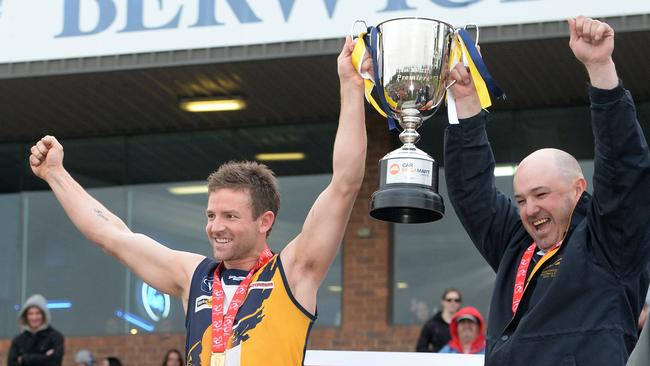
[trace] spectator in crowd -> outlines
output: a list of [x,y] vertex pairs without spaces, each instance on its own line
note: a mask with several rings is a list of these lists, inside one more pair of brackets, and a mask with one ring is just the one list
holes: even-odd
[[462,302],[462,297],[459,290],[452,288],[448,288],[443,293],[441,301],[441,309],[430,319],[424,324],[417,342],[416,349],[417,352],[437,352],[450,341],[451,338],[449,325],[454,315],[460,307]]
[[83,350],[80,350],[76,353],[74,358],[75,366],[94,366],[94,363],[95,364],[93,355],[90,351],[86,349],[81,349]]
[[451,321],[450,327],[451,339],[440,351],[441,353],[484,354],[486,342],[484,332],[484,320],[480,313],[476,308],[468,306],[461,309],[455,314]]
[[184,366],[183,358],[181,352],[176,349],[171,349],[166,352],[162,365],[163,366]]
[[102,365],[100,366],[122,366],[122,364],[119,358],[111,356],[112,357],[106,357],[106,358],[102,360]]
[[46,299],[42,295],[36,294],[26,300],[19,312],[18,321],[23,331],[12,340],[8,356],[7,366],[60,366],[62,361],[64,350],[64,338],[62,334],[49,325],[51,318]]

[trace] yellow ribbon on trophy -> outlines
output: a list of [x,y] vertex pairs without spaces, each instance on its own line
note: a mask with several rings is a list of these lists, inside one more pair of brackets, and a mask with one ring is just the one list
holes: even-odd
[[[486,109],[491,106],[491,95],[499,98],[505,96],[501,90],[492,79],[479,53],[465,29],[459,29],[454,32],[451,44],[449,58],[449,69],[453,68],[457,63],[462,61],[464,65],[470,69],[470,73],[479,97],[482,109]],[[373,97],[372,92],[375,87],[375,80],[379,80],[376,75],[374,81],[370,74],[361,71],[362,62],[368,49],[366,41],[367,32],[363,32],[359,35],[352,53],[352,63],[356,70],[364,78],[365,94],[366,100],[383,116],[388,118],[390,127],[394,128],[392,115],[386,115],[391,112],[386,110]],[[447,93],[446,98],[448,106],[449,123],[458,123],[455,108],[455,102],[452,93]],[[396,107],[397,103],[382,89],[376,91],[383,94],[378,95],[385,107]],[[368,28],[372,31],[369,41],[373,42],[377,32],[376,28]],[[374,65],[375,74],[378,72],[377,66]],[[370,45],[373,53],[377,50]],[[373,63],[377,61],[370,55]],[[469,46],[466,42],[470,42]]]
[[[452,41],[449,60],[449,69],[451,70],[457,63],[462,61],[464,65],[470,69],[470,73],[479,97],[481,103],[481,107],[485,109],[491,106],[491,102],[490,93],[486,84],[473,59],[469,53],[468,49],[462,37],[456,32]],[[447,94],[447,101],[449,97],[449,94]]]
[[[363,60],[367,51],[367,47],[364,38],[367,33],[365,32],[361,32],[358,37],[351,56],[353,65],[357,71],[364,79],[365,95],[366,99],[383,117],[387,117],[386,113],[380,106],[371,94],[374,87],[374,82],[370,74],[361,71],[362,63]],[[396,103],[389,98],[387,98],[387,103],[390,99],[396,106]]]

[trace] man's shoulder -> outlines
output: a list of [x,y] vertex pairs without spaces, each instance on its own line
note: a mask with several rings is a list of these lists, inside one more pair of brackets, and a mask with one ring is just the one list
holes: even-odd
[[205,272],[210,270],[210,269],[214,270],[218,264],[218,262],[212,258],[206,256],[198,263],[194,269],[193,274],[195,274],[199,272]]

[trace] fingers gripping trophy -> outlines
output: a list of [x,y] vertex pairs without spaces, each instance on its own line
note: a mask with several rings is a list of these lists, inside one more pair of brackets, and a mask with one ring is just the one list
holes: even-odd
[[448,93],[447,76],[451,68],[460,61],[469,67],[484,109],[491,105],[490,94],[500,98],[503,94],[492,80],[483,63],[474,43],[465,29],[457,29],[445,22],[424,18],[398,18],[385,21],[374,27],[368,27],[359,35],[353,54],[353,62],[358,71],[364,59],[371,57],[373,64],[373,75],[361,73],[365,80],[366,99],[381,114],[387,118],[391,129],[396,128],[396,120],[402,130],[398,137],[404,145],[386,155],[379,161],[380,183],[379,189],[372,195],[370,203],[370,215],[376,219],[398,223],[425,223],[441,219],[444,214],[444,202],[438,191],[438,164],[432,157],[415,146],[421,136],[417,131],[424,121],[435,114],[446,95],[450,114],[450,121],[456,120],[452,94]]

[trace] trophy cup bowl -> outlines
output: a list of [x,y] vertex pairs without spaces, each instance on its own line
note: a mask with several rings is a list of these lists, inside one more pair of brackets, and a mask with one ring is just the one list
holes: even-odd
[[397,18],[380,23],[377,27],[376,60],[377,79],[380,85],[375,85],[378,93],[383,93],[389,113],[398,121],[403,130],[399,136],[403,146],[389,153],[380,160],[380,187],[372,196],[370,202],[370,215],[376,219],[398,223],[421,223],[439,220],[444,216],[444,204],[442,198],[438,193],[438,165],[432,157],[415,146],[420,137],[416,130],[421,126],[422,122],[433,115],[441,104],[446,91],[445,85],[447,77],[450,46],[455,31],[452,25],[438,20],[423,18]]

